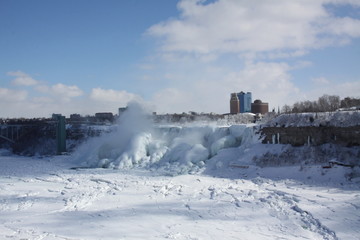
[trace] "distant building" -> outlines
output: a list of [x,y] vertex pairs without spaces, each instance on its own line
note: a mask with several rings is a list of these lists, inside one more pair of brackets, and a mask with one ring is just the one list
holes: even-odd
[[236,114],[240,112],[240,105],[238,97],[236,93],[232,93],[231,95],[230,104],[230,114]]
[[252,112],[251,111],[252,96],[251,92],[243,93],[245,92],[236,93],[239,100],[240,113]]
[[114,120],[114,116],[113,113],[109,112],[105,112],[101,113],[96,113],[95,115],[96,119],[100,120],[101,121],[108,121],[112,122]]
[[77,120],[81,119],[81,115],[79,114],[70,114],[70,119],[73,120]]
[[255,102],[251,104],[251,112],[255,114],[261,113],[259,114],[264,114],[269,112],[269,108],[268,103],[264,103],[260,100],[258,99],[254,101]]
[[52,115],[52,119],[56,119],[60,116],[62,115],[60,114],[53,113]]

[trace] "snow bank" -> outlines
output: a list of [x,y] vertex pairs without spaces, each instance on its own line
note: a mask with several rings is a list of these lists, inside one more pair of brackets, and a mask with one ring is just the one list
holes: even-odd
[[119,169],[126,169],[138,167],[162,169],[174,174],[187,173],[196,171],[203,167],[208,159],[216,155],[223,149],[237,147],[241,145],[247,139],[243,138],[245,132],[252,133],[252,129],[244,125],[240,125],[228,127],[210,126],[162,126],[155,126],[151,121],[146,111],[139,104],[131,104],[128,109],[121,117],[116,130],[110,133],[106,133],[99,137],[91,139],[84,144],[76,151],[75,156],[76,161],[87,167],[99,167]]
[[12,154],[12,152],[10,150],[6,149],[1,149],[0,147],[0,156],[11,156]]

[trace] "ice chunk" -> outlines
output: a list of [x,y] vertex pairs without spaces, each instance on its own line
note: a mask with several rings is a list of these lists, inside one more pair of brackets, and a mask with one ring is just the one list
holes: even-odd
[[233,147],[235,147],[237,143],[237,142],[234,136],[230,135],[228,135],[218,140],[211,145],[211,156],[213,156],[217,154],[219,150],[226,148]]

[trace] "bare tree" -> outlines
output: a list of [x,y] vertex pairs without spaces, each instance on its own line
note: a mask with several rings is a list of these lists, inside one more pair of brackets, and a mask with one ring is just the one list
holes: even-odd
[[340,108],[340,97],[335,95],[330,96],[328,98],[330,107],[329,111],[335,111]]
[[313,112],[318,112],[335,111],[341,107],[358,106],[360,106],[360,99],[356,99],[346,98],[345,99],[340,101],[340,97],[336,95],[326,95],[326,94],[320,97],[319,97],[317,101],[309,101],[309,100],[301,102],[296,102],[292,105],[294,106],[285,105],[283,106],[282,111],[284,113],[288,113],[293,112],[291,113]]
[[314,112],[314,102],[310,101],[307,101],[303,102],[302,107],[303,105],[303,112]]
[[329,95],[324,95],[320,97],[319,97],[318,101],[317,104],[318,102],[318,107],[320,112],[324,112],[328,111],[329,107],[330,109],[329,99]]
[[291,106],[287,105],[284,105],[282,108],[281,112],[284,113],[291,113],[292,111],[292,110]]
[[347,97],[342,100],[341,99],[340,107],[343,108],[348,108],[360,106],[360,98],[353,98]]

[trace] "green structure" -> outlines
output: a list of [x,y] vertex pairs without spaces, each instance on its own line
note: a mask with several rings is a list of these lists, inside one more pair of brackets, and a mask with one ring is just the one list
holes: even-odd
[[53,117],[55,121],[56,119],[56,135],[57,153],[59,155],[65,152],[66,152],[66,137],[65,120],[65,116],[63,116],[60,114],[54,114]]

